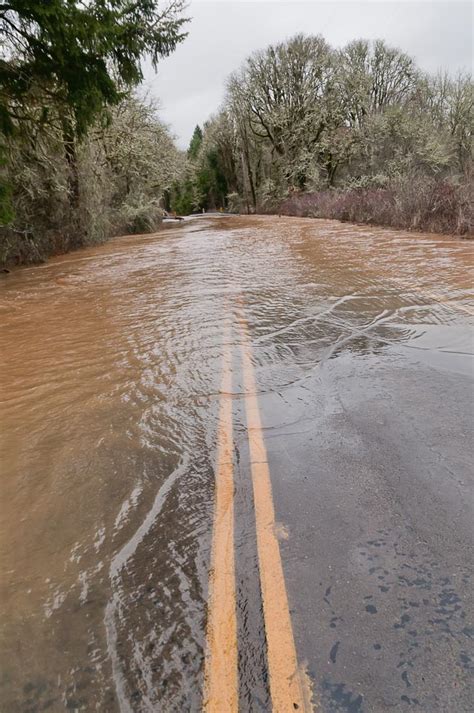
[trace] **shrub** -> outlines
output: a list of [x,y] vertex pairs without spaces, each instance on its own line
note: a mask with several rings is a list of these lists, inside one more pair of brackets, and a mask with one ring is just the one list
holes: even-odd
[[359,188],[337,189],[307,193],[293,193],[282,202],[277,210],[280,214],[307,217],[332,218],[349,222],[375,224],[415,230],[463,235],[471,235],[473,231],[473,214],[472,187],[468,184],[459,184],[445,180],[439,181],[423,178],[414,178],[394,181],[387,188]]

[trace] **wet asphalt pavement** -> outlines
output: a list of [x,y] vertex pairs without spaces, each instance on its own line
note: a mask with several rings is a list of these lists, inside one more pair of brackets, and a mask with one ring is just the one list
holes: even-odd
[[272,711],[272,704],[251,469],[239,319],[246,319],[272,488],[276,524],[297,657],[311,684],[313,710],[325,713],[466,712],[474,710],[473,493],[473,348],[472,243],[443,236],[423,235],[323,221],[267,217],[203,217],[154,235],[124,238],[5,276],[0,283],[3,342],[0,402],[2,492],[1,523],[2,587],[1,710],[6,712],[75,711],[191,713],[202,710],[209,571],[212,540],[224,321],[230,324],[232,390],[235,581],[239,710],[244,713]]

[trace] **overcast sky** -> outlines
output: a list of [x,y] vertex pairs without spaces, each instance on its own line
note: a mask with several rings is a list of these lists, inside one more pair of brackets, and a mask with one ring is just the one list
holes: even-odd
[[355,38],[382,38],[415,57],[420,67],[432,73],[443,67],[452,72],[472,68],[472,7],[470,2],[401,0],[394,2],[379,0],[361,2],[357,0],[324,2],[317,0],[282,2],[271,0],[240,1],[234,0],[191,0],[187,13],[192,19],[188,26],[189,35],[171,56],[160,63],[157,75],[150,67],[146,69],[145,85],[152,96],[159,100],[162,118],[168,123],[182,148],[187,147],[195,125],[201,124],[220,107],[224,95],[226,78],[252,51],[283,40],[299,32],[307,34],[322,34],[333,47],[340,47]]

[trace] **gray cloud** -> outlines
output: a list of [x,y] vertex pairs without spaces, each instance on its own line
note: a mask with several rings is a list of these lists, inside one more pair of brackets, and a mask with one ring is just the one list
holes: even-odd
[[470,2],[422,2],[416,1],[382,2],[337,2],[279,2],[261,0],[257,2],[237,2],[233,0],[191,2],[187,13],[193,19],[188,26],[189,36],[173,55],[161,63],[157,75],[147,65],[145,75],[145,86],[161,105],[161,114],[176,135],[180,146],[186,147],[196,123],[202,124],[221,104],[225,91],[225,79],[253,51],[301,32],[308,34],[322,34],[332,46],[339,47],[356,38],[382,38],[415,57],[420,67],[426,71],[471,69],[472,55],[472,7]]

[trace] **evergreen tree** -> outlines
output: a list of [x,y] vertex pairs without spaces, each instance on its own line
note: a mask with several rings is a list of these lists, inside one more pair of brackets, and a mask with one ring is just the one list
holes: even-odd
[[138,84],[143,78],[141,62],[144,55],[150,55],[155,67],[160,58],[168,56],[184,38],[183,25],[187,20],[180,16],[185,4],[183,0],[174,0],[165,8],[155,0],[92,0],[86,4],[78,0],[9,0],[0,4],[0,31],[3,37],[3,55],[0,59],[0,105],[1,129],[11,131],[22,114],[21,105],[29,100],[31,90],[39,87],[44,90],[43,100],[47,109],[47,102],[57,101],[72,111],[77,135],[82,135],[96,115],[106,105],[119,103],[124,88]]
[[196,125],[190,143],[188,150],[188,157],[192,160],[197,159],[202,143],[203,139],[203,133],[199,125]]
[[[0,32],[2,39],[0,59],[0,132],[4,138],[13,134],[23,122],[47,122],[53,107],[60,116],[66,156],[71,170],[70,192],[73,208],[78,201],[78,182],[76,160],[76,141],[85,135],[88,128],[105,107],[119,103],[127,88],[138,84],[143,78],[141,60],[146,55],[151,57],[154,67],[160,58],[168,56],[186,35],[183,29],[185,0],[171,0],[166,6],[155,0],[91,0],[85,3],[80,0],[0,0]],[[9,195],[4,186],[0,191],[0,197]],[[3,214],[9,214],[4,200]],[[32,116],[32,106],[36,111]]]

